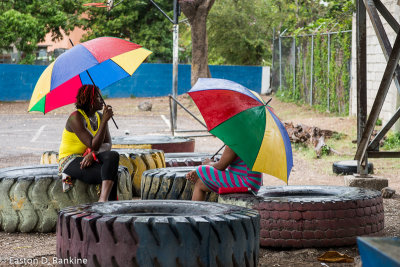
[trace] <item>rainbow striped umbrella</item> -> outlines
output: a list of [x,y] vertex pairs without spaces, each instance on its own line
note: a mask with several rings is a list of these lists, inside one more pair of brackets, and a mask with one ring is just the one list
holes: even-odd
[[246,88],[241,85],[229,80],[209,78],[200,78],[188,93],[194,101],[201,113],[206,123],[209,132],[221,139],[228,146],[254,171],[262,172],[276,177],[288,183],[289,175],[293,165],[292,151],[289,137],[284,126],[274,113],[271,107],[267,105],[257,93]]
[[134,43],[122,39],[111,37],[100,37],[77,45],[61,55],[44,70],[37,83],[33,92],[28,109],[28,111],[38,111],[46,113],[52,110],[68,104],[74,103],[79,88],[84,84],[92,84],[92,80],[101,89],[102,89],[121,79],[132,75],[139,66],[152,52]]

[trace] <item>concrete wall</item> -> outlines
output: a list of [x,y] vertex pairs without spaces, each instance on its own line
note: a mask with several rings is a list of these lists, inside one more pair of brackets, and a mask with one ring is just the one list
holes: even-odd
[[[367,15],[367,96],[368,114],[369,114],[377,93],[386,65],[386,61],[368,14]],[[351,71],[352,79],[351,83],[350,108],[350,115],[357,115],[356,66],[356,19],[354,15],[353,20],[352,55],[352,66]],[[396,86],[395,86],[393,80],[391,85],[380,114],[379,117],[385,123],[390,119],[396,110],[400,103]],[[382,2],[395,18],[399,21],[400,8],[397,3],[397,1],[387,0],[382,0]],[[392,46],[396,37],[396,34],[384,19],[382,16],[381,19]]]
[[[103,94],[110,98],[134,97],[148,97],[165,96],[172,93],[172,64],[159,64],[143,63],[132,76],[124,79],[102,90]],[[31,96],[37,81],[46,66],[0,64],[0,101],[29,100]],[[263,92],[267,90],[269,86],[269,78],[265,73],[269,73],[267,67],[253,66],[216,66],[210,65],[210,71],[213,78],[223,78],[237,82],[250,89],[260,93],[263,86]],[[186,93],[191,87],[190,81],[191,69],[191,65],[179,65],[178,70],[178,94]]]

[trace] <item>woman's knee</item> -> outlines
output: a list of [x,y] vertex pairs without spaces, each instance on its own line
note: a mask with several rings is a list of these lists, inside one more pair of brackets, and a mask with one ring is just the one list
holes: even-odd
[[108,151],[104,152],[101,153],[104,153],[103,157],[105,161],[111,162],[114,163],[114,164],[119,162],[119,153],[115,151]]

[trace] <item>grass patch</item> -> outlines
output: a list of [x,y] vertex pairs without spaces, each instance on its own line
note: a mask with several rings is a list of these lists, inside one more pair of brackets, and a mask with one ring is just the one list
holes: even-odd
[[386,151],[395,150],[400,150],[400,133],[398,132],[394,133],[389,133],[385,141],[384,140],[383,150],[388,150]]

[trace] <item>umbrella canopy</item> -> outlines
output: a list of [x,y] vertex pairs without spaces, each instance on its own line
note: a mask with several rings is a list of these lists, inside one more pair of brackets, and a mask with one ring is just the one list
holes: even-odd
[[209,132],[218,137],[236,153],[247,165],[251,170],[261,172],[272,175],[286,182],[287,184],[289,175],[293,165],[292,151],[289,137],[284,126],[274,113],[271,107],[267,105],[257,93],[246,88],[241,85],[229,80],[208,78],[200,78],[188,93],[194,101],[201,113],[206,123]]
[[111,37],[101,37],[77,45],[61,55],[44,70],[37,83],[33,92],[29,106],[27,111],[39,111],[45,113],[62,106],[69,104],[74,103],[79,88],[84,84],[92,84],[91,77],[97,86],[102,89],[121,79],[132,75],[139,66],[152,52],[134,43],[122,39]]

